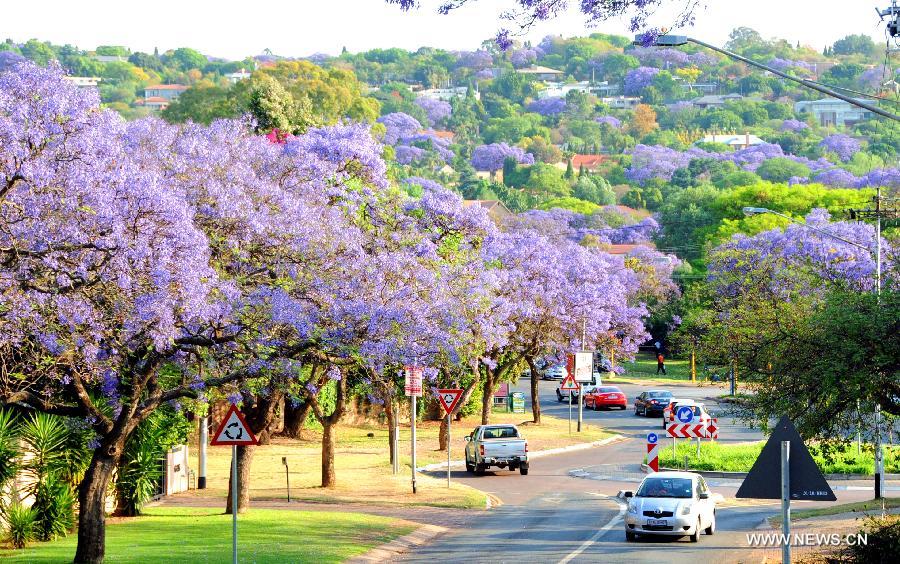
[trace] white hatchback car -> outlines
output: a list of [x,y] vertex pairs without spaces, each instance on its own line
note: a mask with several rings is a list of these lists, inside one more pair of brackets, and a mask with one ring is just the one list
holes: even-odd
[[702,476],[688,472],[657,472],[645,477],[636,492],[624,492],[628,505],[625,517],[625,527],[626,539],[630,541],[639,535],[689,536],[692,542],[698,542],[701,530],[710,535],[715,533],[716,525],[715,498]]

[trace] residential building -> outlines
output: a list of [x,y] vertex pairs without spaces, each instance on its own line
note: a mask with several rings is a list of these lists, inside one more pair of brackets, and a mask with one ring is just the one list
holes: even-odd
[[[826,98],[817,100],[795,102],[794,111],[799,114],[804,113],[811,113],[822,127],[833,126],[849,126],[872,117],[872,112],[838,99],[832,98]],[[870,100],[856,99],[860,102],[868,102]]]
[[705,109],[708,108],[721,108],[728,102],[741,100],[745,98],[741,94],[731,93],[732,94],[718,95],[705,95],[690,102],[696,107]]
[[727,145],[734,150],[743,149],[763,144],[766,142],[758,137],[747,132],[743,134],[713,134],[705,136],[699,141],[705,143],[721,143]]
[[128,60],[127,57],[122,56],[106,55],[93,55],[91,58],[96,61],[105,63],[116,62],[125,62]]
[[231,83],[235,83],[251,78],[252,73],[248,72],[244,69],[242,69],[238,72],[231,73],[224,75]]
[[464,200],[463,204],[465,208],[479,206],[487,210],[488,214],[495,222],[500,223],[507,221],[515,217],[515,215],[501,202],[497,200]]
[[605,81],[594,86],[593,91],[600,96],[604,96],[606,97],[618,95],[621,89],[618,84],[609,84]]
[[718,83],[684,83],[680,86],[682,86],[683,90],[700,92],[706,94],[714,94],[718,89]]
[[590,81],[580,81],[582,82],[564,83],[557,83],[549,82],[544,84],[545,88],[537,93],[537,97],[541,99],[560,97],[564,97],[570,92],[574,91],[586,93],[592,93],[592,87]]
[[82,88],[87,87],[97,87],[99,83],[103,80],[98,77],[89,77],[71,76],[67,76],[63,79],[73,84],[78,87]]
[[633,109],[642,102],[640,97],[617,96],[615,97],[605,97],[601,99],[604,104],[613,109]]
[[188,89],[188,87],[180,84],[167,84],[161,85],[149,86],[145,88],[145,99],[156,98],[163,98],[170,102],[178,98],[181,93]]
[[[572,164],[574,172],[577,172],[583,168],[589,172],[596,172],[605,161],[609,158],[603,155],[585,154],[576,154],[571,157]],[[555,167],[561,170],[566,170],[568,166],[569,161],[565,160],[554,164]]]
[[534,79],[551,82],[559,82],[564,78],[565,74],[564,72],[543,66],[534,65],[526,68],[517,69],[516,72],[536,78]]
[[145,98],[142,102],[138,102],[145,107],[154,111],[161,111],[166,109],[170,105],[171,101],[165,98],[156,96]]
[[[422,89],[416,92],[416,96],[422,98],[426,98],[438,100],[449,101],[455,98],[465,98],[468,92],[468,87],[453,87],[449,88]],[[480,101],[480,94],[476,89],[474,92],[474,97]]]

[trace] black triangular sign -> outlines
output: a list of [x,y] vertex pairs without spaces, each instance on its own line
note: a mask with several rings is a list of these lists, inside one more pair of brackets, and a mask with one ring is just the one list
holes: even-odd
[[785,415],[777,424],[759,456],[738,490],[735,498],[781,499],[780,477],[781,473],[781,441],[790,441],[789,463],[790,467],[790,500],[836,501],[835,496],[821,471],[816,464],[799,434],[790,420]]

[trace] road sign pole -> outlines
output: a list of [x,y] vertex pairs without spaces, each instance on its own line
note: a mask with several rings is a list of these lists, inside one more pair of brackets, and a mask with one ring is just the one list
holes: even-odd
[[583,400],[584,400],[582,391],[584,386],[579,386],[579,396],[578,409],[577,432],[582,432],[583,408]]
[[874,453],[875,471],[875,499],[881,499],[883,496],[882,491],[883,487],[883,451],[881,437],[881,413],[880,404],[876,404],[874,417],[875,423],[875,427],[874,431],[875,435]]
[[237,549],[237,537],[238,491],[237,453],[237,445],[232,445],[232,481],[231,485],[232,493],[232,518],[233,540],[232,546],[233,560],[233,564],[238,564]]
[[412,492],[416,494],[416,396],[414,393],[411,397],[411,460]]
[[200,419],[199,460],[199,470],[197,482],[197,489],[206,489],[207,459],[208,431],[208,417],[204,417]]
[[447,487],[450,488],[451,484],[451,468],[450,470],[451,458],[451,415],[448,411],[447,416]]
[[781,485],[782,519],[782,530],[784,541],[782,548],[782,560],[783,564],[790,564],[791,558],[790,533],[790,441],[781,441]]
[[571,434],[572,430],[572,394],[570,390],[569,393],[569,408],[568,412],[569,428],[569,434]]

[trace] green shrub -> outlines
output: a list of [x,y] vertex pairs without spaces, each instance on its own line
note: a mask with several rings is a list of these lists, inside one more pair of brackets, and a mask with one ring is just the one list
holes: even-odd
[[36,511],[32,508],[27,508],[16,502],[11,505],[4,510],[4,515],[7,522],[7,540],[15,549],[23,549],[27,544],[35,539],[36,525]]
[[864,564],[884,564],[897,562],[897,557],[900,552],[900,516],[894,515],[889,515],[883,518],[877,516],[866,518],[860,533],[867,535],[867,542],[849,545],[845,550],[841,561],[846,562]]
[[36,535],[39,540],[48,541],[66,535],[74,528],[76,496],[71,485],[54,476],[49,476],[36,486],[35,493],[35,500],[32,508],[36,513],[35,528]]
[[17,423],[15,415],[10,411],[4,410],[0,410],[0,488],[17,473],[19,468],[18,457],[18,440]]

